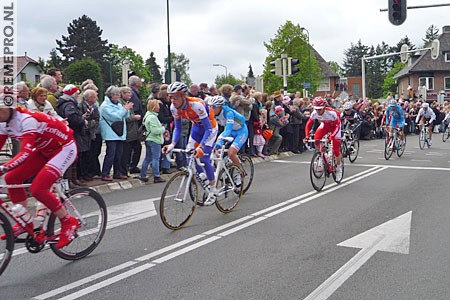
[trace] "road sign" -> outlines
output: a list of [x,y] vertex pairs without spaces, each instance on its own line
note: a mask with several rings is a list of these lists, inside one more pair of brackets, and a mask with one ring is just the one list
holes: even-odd
[[308,89],[310,88],[310,83],[302,83],[303,88]]

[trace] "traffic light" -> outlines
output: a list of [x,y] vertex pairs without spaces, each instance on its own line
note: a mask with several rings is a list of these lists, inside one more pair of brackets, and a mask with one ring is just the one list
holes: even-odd
[[279,58],[274,61],[270,62],[270,66],[271,65],[275,67],[275,69],[271,69],[270,72],[278,76],[282,76],[282,60],[283,59]]
[[407,5],[406,0],[388,0],[388,7],[389,21],[394,25],[401,25],[406,20],[407,14]]
[[287,65],[288,69],[287,71],[287,75],[294,75],[300,71],[299,67],[297,67],[295,66],[299,64],[299,59],[290,58],[289,56],[288,60],[288,64]]

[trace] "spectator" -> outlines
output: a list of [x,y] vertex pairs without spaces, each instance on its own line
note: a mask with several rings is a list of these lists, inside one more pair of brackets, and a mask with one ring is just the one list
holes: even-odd
[[63,87],[59,86],[62,82],[63,78],[63,74],[62,74],[61,70],[60,70],[56,68],[50,68],[47,70],[47,74],[54,78],[55,78],[57,85],[57,90],[55,93],[56,98],[59,98],[63,93]]
[[[140,92],[139,91],[142,85],[141,79],[137,76],[134,75],[129,78],[129,82],[131,89],[131,97],[129,101],[133,103],[134,123],[135,121],[137,126],[136,131],[137,135],[137,129],[142,123],[142,118],[145,112],[140,96]],[[138,166],[140,159],[142,149],[142,145],[139,139],[135,139],[130,141],[131,153],[131,159],[129,163],[129,169],[130,173],[140,173]]]
[[40,83],[40,87],[42,87],[46,89],[48,93],[47,94],[47,100],[50,102],[54,109],[56,109],[57,97],[55,93],[58,91],[58,86],[56,80],[52,77],[48,75],[43,75],[41,78]]
[[209,89],[208,84],[206,83],[200,83],[199,87],[201,92],[206,98],[206,96],[210,96],[211,95]]
[[[302,126],[304,116],[300,109],[301,102],[301,98],[294,98],[293,101],[293,105],[289,106],[291,116],[291,122],[292,126],[293,134],[292,148],[291,151],[296,154],[299,154],[303,152],[303,136],[301,136],[301,124]],[[302,145],[302,147],[299,146]],[[304,128],[303,131],[304,133]]]
[[241,95],[242,95],[242,86],[238,84],[237,84],[235,85],[234,86],[234,94]]
[[198,84],[193,84],[189,87],[188,96],[193,97],[195,97],[199,98],[204,99],[205,97],[204,93],[202,92]]
[[64,87],[62,96],[57,100],[56,110],[59,115],[67,120],[69,126],[73,131],[73,135],[77,145],[78,155],[78,159],[70,166],[66,172],[66,175],[70,180],[73,185],[85,186],[85,184],[78,180],[81,170],[79,166],[80,162],[80,156],[81,152],[89,151],[89,146],[86,142],[86,138],[84,130],[86,123],[80,108],[79,107],[77,98],[79,94],[79,89],[75,85],[69,84]]
[[209,93],[211,96],[215,96],[219,95],[219,93],[217,89],[216,85],[213,84],[209,89]]
[[[123,144],[123,152],[121,160],[120,168],[120,173],[128,176],[128,172],[130,171],[130,164],[132,156],[133,142],[134,144],[137,140],[140,144],[140,140],[138,140],[138,124],[136,116],[133,109],[129,109],[129,115],[126,119],[126,138]],[[130,87],[121,87],[120,90],[121,98],[120,103],[121,101],[122,106],[129,102],[132,95],[132,91]]]
[[230,99],[232,95],[233,91],[233,86],[229,84],[224,84],[220,87],[219,91],[222,96],[226,101],[228,106],[230,106]]
[[[22,107],[27,108],[29,98],[30,94],[30,90],[29,88],[24,81],[19,81],[21,82],[16,83],[14,87],[17,93],[17,105]],[[9,138],[11,139],[12,147],[12,155],[13,157],[17,155],[20,151],[20,140],[13,138]]]
[[[125,179],[128,177],[124,174],[120,174],[120,163],[123,150],[123,142],[126,138],[126,119],[129,115],[129,110],[133,107],[133,103],[129,102],[124,105],[120,104],[120,89],[116,86],[109,86],[105,93],[105,98],[99,109],[100,115],[100,123],[101,135],[106,143],[106,152],[102,168],[102,181],[112,181],[113,179],[110,175],[111,168],[114,168],[113,175],[114,179]],[[111,124],[117,121],[123,121],[123,134],[120,136],[113,131]]]
[[285,114],[284,110],[282,106],[278,105],[273,108],[270,112],[270,121],[269,126],[272,131],[273,129],[273,134],[267,145],[267,149],[269,154],[278,154],[279,149],[282,141],[282,137],[279,133],[281,128],[282,128],[288,124],[288,120]]
[[31,92],[31,99],[28,100],[27,105],[27,106],[29,110],[42,112],[58,119],[62,121],[63,119],[55,110],[48,100],[47,99],[47,93],[48,93],[46,89],[41,87],[35,87]]
[[99,157],[101,150],[102,142],[99,125],[100,115],[97,103],[97,91],[89,89],[86,89],[83,93],[82,100],[80,104],[80,108],[83,114],[83,118],[87,121],[85,128],[88,137],[89,150],[86,152],[82,152],[81,169],[83,170],[82,175],[82,179],[86,181],[91,181],[96,176],[101,176]]
[[161,152],[161,147],[163,143],[163,135],[166,129],[160,122],[158,118],[158,113],[161,107],[158,100],[154,99],[155,100],[149,100],[147,106],[147,111],[144,117],[144,124],[146,128],[147,132],[147,136],[145,141],[146,153],[142,166],[140,178],[143,182],[148,182],[147,172],[149,164],[151,163],[153,176],[154,178],[154,183],[160,183],[166,181],[160,177],[160,172],[159,167]]
[[[158,100],[159,110],[157,114],[160,122],[165,128],[165,135],[163,145],[167,145],[171,143],[171,125],[174,119],[170,110],[170,100],[167,91],[168,86],[169,85],[165,84],[160,86],[160,90],[158,96]],[[165,155],[161,157],[160,165],[163,174],[171,174],[170,167],[170,163]]]

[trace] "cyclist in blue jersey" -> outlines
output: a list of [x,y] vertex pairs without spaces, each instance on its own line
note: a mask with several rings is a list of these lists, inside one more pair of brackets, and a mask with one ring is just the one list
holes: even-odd
[[390,100],[390,101],[385,113],[385,123],[389,128],[389,136],[393,138],[393,132],[395,127],[399,128],[400,139],[403,140],[403,129],[405,122],[405,117],[404,112],[402,108],[397,102],[395,99]]
[[245,117],[230,107],[226,105],[226,100],[221,96],[213,96],[206,99],[207,104],[214,110],[214,113],[219,124],[224,127],[224,131],[220,135],[215,145],[215,148],[221,148],[224,142],[220,137],[233,137],[234,141],[233,142],[228,150],[228,155],[233,162],[239,166],[242,166],[238,157],[238,152],[242,146],[246,143],[248,136],[248,130]]

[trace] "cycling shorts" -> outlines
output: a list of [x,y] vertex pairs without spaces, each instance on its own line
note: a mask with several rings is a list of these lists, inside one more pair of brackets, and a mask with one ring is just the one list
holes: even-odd
[[392,118],[389,124],[389,127],[393,127],[396,128],[394,127],[403,128],[404,126],[404,120],[400,119],[396,119]]
[[[241,129],[237,130],[232,130],[230,134],[229,133],[229,137],[233,137],[234,139],[230,147],[232,147],[236,149],[236,150],[240,150],[242,146],[246,143],[248,136],[248,131],[247,127],[242,127]],[[223,137],[222,134],[218,138]]]

